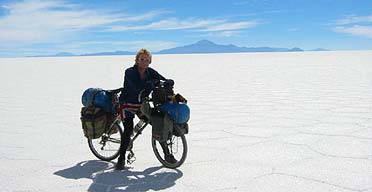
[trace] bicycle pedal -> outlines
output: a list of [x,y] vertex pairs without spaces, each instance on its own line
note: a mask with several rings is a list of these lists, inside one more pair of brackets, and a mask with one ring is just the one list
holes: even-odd
[[136,160],[135,153],[134,155],[133,151],[129,151],[131,152],[127,155],[127,164],[131,164]]
[[135,160],[136,159],[129,160],[128,158],[127,163],[129,165],[131,165]]

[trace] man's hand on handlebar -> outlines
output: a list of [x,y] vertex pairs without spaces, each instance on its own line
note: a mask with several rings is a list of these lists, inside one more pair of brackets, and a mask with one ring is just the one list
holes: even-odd
[[168,79],[164,81],[164,87],[167,88],[173,88],[174,84],[174,81],[172,79]]
[[168,79],[164,80],[157,80],[147,81],[145,87],[146,85],[145,89],[149,89],[151,90],[155,88],[156,87],[162,87],[169,88],[173,88],[174,84],[174,81],[171,79]]

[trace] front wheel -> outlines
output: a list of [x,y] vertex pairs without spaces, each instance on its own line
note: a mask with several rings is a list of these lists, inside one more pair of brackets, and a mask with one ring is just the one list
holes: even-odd
[[[160,142],[154,138],[152,136],[152,147],[156,157],[159,160],[161,164],[168,168],[170,168],[174,169],[182,165],[186,159],[188,149],[186,139],[184,134],[180,134],[179,136],[172,135],[164,142]],[[167,157],[168,155],[169,158],[169,155],[173,155],[174,158],[171,162]],[[179,127],[174,127],[175,131],[182,132]]]
[[88,139],[88,144],[90,149],[95,156],[99,159],[105,161],[110,161],[118,157],[119,156],[121,141],[121,136],[123,131],[120,126],[120,120],[116,120],[116,122],[100,137],[96,139]]

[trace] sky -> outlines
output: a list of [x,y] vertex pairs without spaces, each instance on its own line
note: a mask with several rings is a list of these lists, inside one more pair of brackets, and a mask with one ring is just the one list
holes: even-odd
[[135,51],[143,47],[156,51],[191,44],[204,39],[212,41],[218,44],[231,44],[247,47],[281,47],[288,48],[297,47],[307,50],[322,48],[334,50],[372,50],[372,0],[231,0],[227,1],[217,0],[207,0],[203,1],[191,0],[104,0],[27,0],[23,1],[13,0],[0,0],[0,57],[21,57],[25,56],[55,54],[59,52],[67,52],[78,54],[112,51]]

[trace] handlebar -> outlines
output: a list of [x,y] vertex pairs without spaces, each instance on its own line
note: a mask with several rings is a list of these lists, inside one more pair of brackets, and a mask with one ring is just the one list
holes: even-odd
[[[155,89],[158,88],[162,88],[173,89],[174,81],[170,79],[161,80],[155,79],[157,80],[148,81],[147,84],[146,88],[142,89],[139,94],[137,99],[141,104],[144,98],[145,99],[143,96],[144,93],[149,94]],[[148,97],[147,99],[149,99]]]
[[[151,94],[151,91],[155,88],[173,88],[174,82],[174,81],[170,79],[165,79],[167,80],[154,80],[150,83],[152,83],[151,90],[146,89],[146,88],[141,90],[138,96],[138,101],[141,102],[142,102],[144,98],[142,96],[145,91],[149,91]],[[123,87],[119,88],[110,90],[105,90],[107,94],[111,95],[113,94],[117,94],[123,91]],[[148,97],[147,99],[149,99]]]
[[107,93],[112,94],[117,94],[123,90],[123,88],[117,88],[119,89],[107,90],[106,91]]
[[174,81],[171,79],[168,79],[164,80],[154,80],[154,86],[157,87],[173,88],[174,84]]

